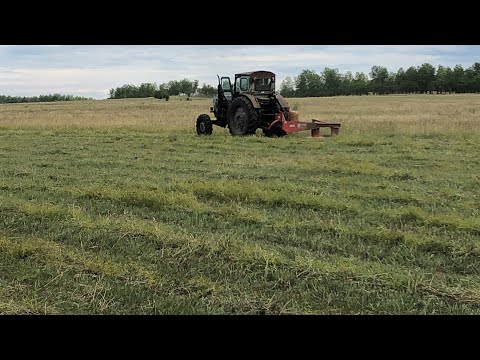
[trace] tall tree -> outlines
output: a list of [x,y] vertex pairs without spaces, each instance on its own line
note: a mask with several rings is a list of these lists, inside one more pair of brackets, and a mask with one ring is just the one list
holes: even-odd
[[171,96],[175,96],[180,94],[181,90],[181,86],[179,81],[169,81],[167,84],[168,94]]
[[322,82],[320,76],[315,72],[311,70],[303,70],[299,76],[295,80],[296,90],[296,94],[298,97],[302,97],[321,96],[322,90]]
[[217,89],[210,85],[203,83],[203,85],[200,89],[199,87],[199,95],[207,97],[210,97],[216,94],[217,90]]
[[463,80],[464,87],[463,92],[471,93],[475,92],[475,73],[472,67],[468,67],[470,68],[465,69],[464,73]]
[[442,93],[446,92],[447,86],[446,73],[446,69],[444,66],[440,65],[439,64],[436,74],[435,78],[434,87],[437,92],[438,93]]
[[286,77],[282,82],[280,88],[280,94],[283,96],[288,98],[296,96],[295,95],[295,84],[291,77]]
[[342,80],[340,75],[338,69],[325,68],[322,73],[322,77],[324,86],[324,90],[327,96],[334,96],[339,95],[340,91],[340,86],[342,82]]
[[418,67],[417,72],[417,77],[418,87],[420,92],[425,93],[429,92],[433,90],[433,86],[435,79],[435,69],[432,65],[428,63],[425,63]]
[[480,92],[480,63],[476,62],[471,67],[474,74],[474,92]]
[[352,95],[353,91],[354,80],[351,72],[347,71],[344,76],[340,75],[341,79],[341,82],[339,90],[340,95]]
[[157,89],[157,85],[154,83],[142,83],[138,89],[136,96],[140,98],[153,97]]
[[386,85],[388,77],[389,76],[387,68],[386,68],[382,66],[373,66],[371,69],[371,74],[370,72],[371,80],[371,86],[372,91],[378,94],[385,94],[386,92]]
[[459,93],[464,91],[465,86],[464,75],[464,70],[462,66],[460,65],[456,65],[453,70],[453,83],[456,85],[455,92]]
[[455,92],[457,88],[457,86],[455,82],[455,75],[453,71],[450,67],[447,67],[445,70],[445,80],[446,90],[450,93]]
[[367,75],[362,72],[356,72],[355,78],[353,80],[353,91],[355,95],[364,95],[368,94],[368,88],[369,80]]
[[407,80],[404,69],[401,67],[400,67],[396,74],[395,79],[396,88],[399,93],[405,93],[408,91]]
[[418,81],[418,73],[416,68],[412,66],[405,71],[406,89],[408,93],[415,93],[417,92],[419,88]]

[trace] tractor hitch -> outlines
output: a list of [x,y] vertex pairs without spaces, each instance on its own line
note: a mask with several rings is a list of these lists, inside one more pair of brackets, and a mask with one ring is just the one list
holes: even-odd
[[278,113],[274,115],[276,120],[269,125],[268,129],[270,129],[277,123],[281,123],[282,130],[288,133],[310,130],[311,132],[311,137],[320,137],[320,128],[331,128],[331,135],[338,135],[341,125],[340,123],[328,123],[324,121],[313,119],[309,122],[305,122],[293,120],[287,120],[284,113]]

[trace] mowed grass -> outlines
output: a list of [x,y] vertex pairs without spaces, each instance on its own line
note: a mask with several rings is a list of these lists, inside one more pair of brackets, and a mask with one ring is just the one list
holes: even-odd
[[0,105],[0,314],[480,314],[480,95],[348,97],[288,100],[305,119],[315,118],[342,122],[341,136],[309,139],[307,131],[276,140],[258,135],[244,138],[229,136],[228,130],[215,127],[212,137],[197,137],[194,128],[196,115],[209,112],[210,100],[113,100],[42,104]]

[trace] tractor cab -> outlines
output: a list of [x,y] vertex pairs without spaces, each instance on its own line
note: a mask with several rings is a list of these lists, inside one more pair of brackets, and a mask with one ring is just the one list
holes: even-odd
[[248,93],[253,95],[266,94],[273,94],[275,91],[275,76],[272,72],[264,71],[255,71],[257,72],[241,73],[235,75],[235,87],[234,92],[235,94]]
[[217,119],[217,125],[222,126],[227,126],[228,110],[233,101],[240,96],[250,96],[253,101],[267,102],[271,103],[275,94],[275,74],[268,71],[255,71],[235,74],[235,79],[233,85],[229,77],[218,77],[218,94],[213,97],[213,106],[211,110],[215,115]]
[[235,74],[235,80],[233,86],[229,77],[223,77],[219,78],[218,92],[219,91],[218,97],[224,96],[229,103],[238,95],[247,93],[252,95],[271,94],[275,93],[275,74],[267,71],[257,71],[255,72],[251,72]]

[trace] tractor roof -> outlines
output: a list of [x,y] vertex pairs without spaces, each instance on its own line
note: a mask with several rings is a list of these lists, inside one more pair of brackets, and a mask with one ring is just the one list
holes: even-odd
[[238,76],[245,76],[262,77],[275,76],[275,74],[271,72],[262,70],[259,71],[247,72],[235,74]]

